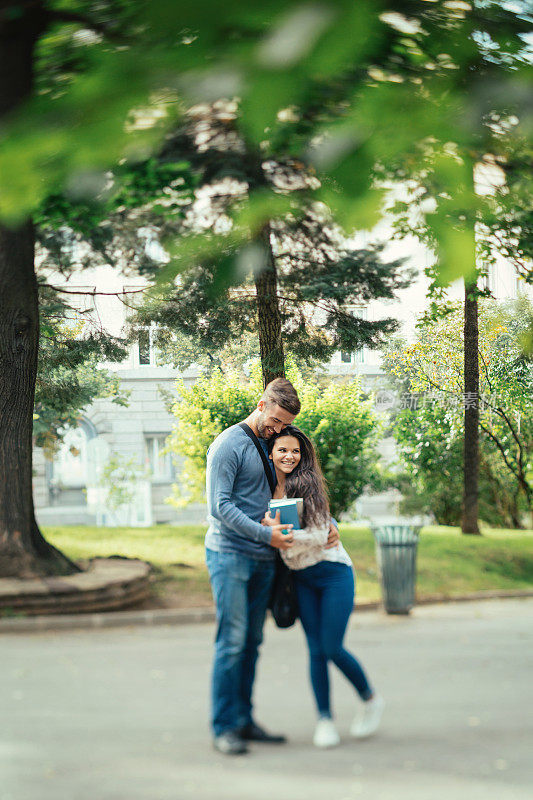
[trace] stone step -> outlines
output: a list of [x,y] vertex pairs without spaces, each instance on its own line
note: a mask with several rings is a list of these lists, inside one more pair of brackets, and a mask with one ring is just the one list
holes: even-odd
[[0,579],[0,616],[24,614],[30,615],[86,613],[110,610],[118,610],[136,605],[146,600],[150,593],[150,581],[151,567],[148,563],[134,559],[112,558],[96,558],[90,561],[86,571],[69,576],[28,579],[19,579],[7,578]]

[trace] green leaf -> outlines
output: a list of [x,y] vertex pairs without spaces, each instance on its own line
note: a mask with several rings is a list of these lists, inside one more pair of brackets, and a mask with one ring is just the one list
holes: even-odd
[[372,188],[361,193],[360,197],[348,197],[341,192],[325,189],[321,194],[322,200],[332,209],[335,219],[342,227],[346,235],[352,235],[355,230],[370,230],[381,220],[385,191]]
[[473,229],[466,226],[462,227],[453,226],[449,219],[444,219],[438,215],[433,215],[428,218],[428,224],[434,235],[437,242],[437,251],[439,270],[438,285],[445,286],[457,279],[463,277],[467,283],[477,276],[475,249],[475,242]]
[[242,123],[243,129],[252,142],[259,143],[268,138],[272,127],[276,125],[278,113],[299,101],[301,92],[305,84],[305,76],[295,68],[280,72],[253,72],[247,77],[248,87],[242,102]]
[[357,65],[365,62],[371,52],[379,50],[383,27],[376,12],[376,3],[363,0],[356,2],[337,3],[338,9],[333,22],[320,38],[307,59],[307,66],[314,75],[321,78],[329,77],[349,69],[353,70]]

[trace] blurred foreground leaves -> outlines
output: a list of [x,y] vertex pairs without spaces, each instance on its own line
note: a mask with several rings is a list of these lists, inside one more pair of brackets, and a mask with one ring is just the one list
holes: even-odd
[[[19,21],[21,31],[30,17],[40,25],[32,68],[37,72],[33,93],[14,104],[2,124],[0,216],[10,225],[33,213],[51,193],[102,194],[102,175],[122,159],[144,160],[163,134],[192,107],[221,100],[238,100],[240,133],[267,158],[274,152],[299,157],[318,178],[317,198],[327,203],[348,232],[357,227],[371,227],[379,215],[381,198],[375,186],[375,168],[406,180],[424,164],[432,169],[440,184],[429,220],[438,244],[443,282],[473,272],[472,236],[479,204],[473,184],[462,178],[506,125],[530,140],[532,123],[527,80],[531,72],[527,35],[532,29],[526,5],[519,2],[508,7],[496,2],[395,2],[393,9],[378,0],[330,0],[326,3],[266,1],[256,8],[243,1],[182,3],[163,0],[138,2],[56,0],[52,2],[10,3],[1,14],[0,23],[10,29]],[[189,241],[179,256],[187,258],[195,242]],[[207,248],[226,247],[221,241],[211,240]],[[198,238],[198,253],[207,246]]]

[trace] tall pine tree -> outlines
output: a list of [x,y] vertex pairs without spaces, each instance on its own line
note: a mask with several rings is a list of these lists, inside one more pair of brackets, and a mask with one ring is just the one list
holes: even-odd
[[[229,104],[202,108],[168,140],[160,156],[161,163],[175,163],[179,155],[187,160],[196,192],[179,223],[184,245],[201,229],[222,244],[227,237],[230,265],[224,272],[226,280],[220,278],[222,259],[218,251],[202,253],[169,285],[150,291],[149,297],[132,322],[133,336],[139,335],[139,329],[155,323],[161,351],[182,367],[195,360],[198,353],[209,353],[215,364],[221,350],[231,342],[254,341],[261,360],[264,383],[284,374],[286,351],[309,363],[327,361],[336,350],[353,351],[365,346],[377,346],[398,327],[394,319],[368,320],[357,311],[373,299],[392,299],[396,291],[408,285],[411,275],[399,261],[385,262],[380,247],[357,248],[346,239],[328,207],[317,199],[315,192],[320,183],[303,163],[287,155],[287,144],[277,156],[271,151],[267,160],[240,135],[237,113]],[[243,207],[249,216],[249,238],[235,254],[230,249],[235,229],[242,225]],[[261,190],[274,192],[279,202],[262,203]]]

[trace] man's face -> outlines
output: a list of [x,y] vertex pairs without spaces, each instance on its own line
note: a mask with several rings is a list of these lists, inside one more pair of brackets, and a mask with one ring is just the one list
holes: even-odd
[[288,425],[292,423],[296,415],[292,414],[275,403],[268,404],[261,400],[258,405],[257,429],[260,437],[266,439],[270,438],[274,433],[278,433]]

